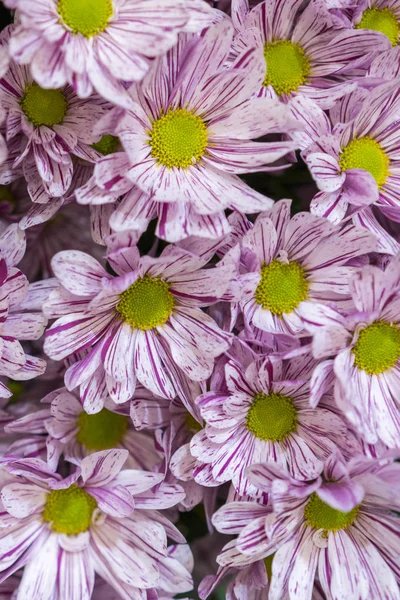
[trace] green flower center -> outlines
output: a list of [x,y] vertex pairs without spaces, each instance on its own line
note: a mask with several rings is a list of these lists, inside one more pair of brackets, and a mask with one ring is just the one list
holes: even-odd
[[85,412],[81,412],[77,422],[79,429],[76,438],[85,448],[89,450],[98,451],[116,447],[121,441],[128,427],[129,419],[125,416],[110,411],[103,409],[95,414],[88,414]]
[[325,534],[332,531],[335,532],[346,528],[352,525],[358,516],[359,510],[359,506],[357,506],[348,512],[342,512],[331,507],[320,499],[316,493],[313,493],[305,506],[304,515],[307,524],[317,530],[323,529]]
[[38,127],[43,125],[51,127],[53,125],[62,123],[67,110],[67,102],[65,96],[60,90],[50,89],[44,89],[35,83],[25,87],[24,95],[20,102],[21,107],[27,118],[34,126]]
[[297,90],[299,86],[305,84],[308,78],[310,71],[310,67],[309,60],[301,47],[288,40],[278,40],[280,41],[267,42],[264,47],[264,54],[267,66],[267,72],[263,84],[264,86],[271,85],[278,95],[284,94],[288,94]]
[[59,0],[57,7],[58,12],[65,24],[75,35],[79,33],[88,38],[103,32],[106,28],[113,14],[113,5],[112,0]]
[[152,129],[149,133],[150,138],[151,154],[160,164],[170,168],[187,168],[197,163],[205,154],[208,142],[207,128],[203,120],[198,116],[182,108],[171,109],[157,120],[153,122]]
[[159,278],[154,278],[147,275],[139,279],[120,295],[120,300],[116,308],[117,311],[125,322],[129,323],[133,329],[139,328],[143,330],[152,329],[165,323],[172,313],[175,303],[175,299],[173,295],[169,290],[169,284]]
[[285,313],[290,313],[303,301],[307,298],[308,288],[308,284],[305,273],[301,266],[296,262],[282,263],[275,259],[270,264],[264,264],[261,268],[261,279],[255,292],[255,301],[264,308],[268,309],[271,313],[280,317]]
[[393,11],[386,7],[382,8],[373,7],[363,12],[361,20],[355,27],[358,28],[363,28],[380,32],[387,36],[393,47],[397,44],[400,31],[400,25]]
[[101,154],[105,156],[113,153],[117,150],[119,143],[119,138],[108,134],[106,134],[96,143],[92,144],[92,148],[93,148]]
[[96,500],[85,491],[73,484],[70,488],[59,490],[53,490],[48,494],[46,504],[43,513],[43,520],[51,524],[51,529],[56,532],[71,535],[75,535],[88,530],[92,522],[92,516],[97,504]]
[[381,321],[376,321],[360,331],[357,341],[352,351],[355,356],[354,364],[360,369],[371,375],[381,373],[394,366],[400,358],[400,327]]
[[267,395],[260,392],[254,396],[254,399],[247,414],[246,423],[247,429],[253,433],[256,437],[265,441],[278,442],[286,438],[288,434],[295,431],[297,426],[297,411],[291,398],[280,393]]
[[378,142],[367,136],[362,138],[352,140],[341,152],[339,165],[342,171],[350,169],[363,169],[369,172],[374,178],[379,188],[386,182],[389,175],[389,158]]

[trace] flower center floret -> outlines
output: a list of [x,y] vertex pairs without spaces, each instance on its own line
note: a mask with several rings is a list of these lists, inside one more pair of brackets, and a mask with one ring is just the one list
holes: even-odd
[[261,392],[254,396],[254,399],[247,414],[246,425],[247,429],[253,433],[256,437],[265,441],[276,442],[284,440],[290,433],[295,431],[297,427],[297,411],[291,398],[280,393],[272,393],[268,395]]
[[278,95],[291,93],[296,91],[298,87],[306,83],[310,72],[310,67],[309,60],[301,47],[288,40],[278,40],[280,41],[267,42],[264,47],[264,54],[267,66],[267,72],[263,84],[264,86],[271,85]]
[[382,373],[395,365],[400,358],[400,327],[383,321],[376,321],[360,331],[357,341],[352,351],[355,357],[354,365],[371,375]]
[[147,275],[139,279],[120,295],[120,300],[116,308],[117,311],[125,322],[129,323],[134,330],[136,328],[144,330],[151,329],[164,324],[168,319],[172,313],[175,303],[175,299],[173,295],[169,290],[169,284],[159,278],[154,278]]
[[96,500],[84,490],[73,484],[70,488],[59,490],[53,490],[48,494],[46,504],[43,513],[43,520],[51,524],[52,531],[69,535],[75,535],[88,530],[92,522],[92,515],[97,506]]
[[207,127],[203,120],[198,116],[182,108],[171,109],[164,115],[152,123],[152,129],[149,133],[150,138],[151,154],[157,160],[160,165],[164,165],[168,168],[187,168],[195,164],[203,157],[206,152],[208,141]]
[[113,14],[113,4],[112,0],[58,0],[57,10],[64,23],[75,35],[79,33],[88,38],[103,32],[106,28]]
[[280,317],[285,313],[290,313],[303,301],[307,298],[309,288],[305,273],[302,267],[295,260],[285,264],[275,259],[270,264],[264,264],[261,268],[261,279],[255,291],[255,301],[264,308],[268,309],[271,313]]
[[119,138],[109,134],[105,134],[97,143],[92,144],[92,148],[99,152],[101,154],[105,156],[113,153],[117,150],[119,143]]
[[94,451],[103,450],[116,447],[122,441],[128,426],[129,421],[127,417],[110,411],[106,409],[102,409],[101,411],[95,414],[88,414],[85,412],[80,413],[77,422],[79,428],[76,438],[86,449]]
[[35,83],[25,87],[24,95],[20,103],[21,107],[27,118],[34,126],[38,127],[44,125],[50,127],[63,122],[67,109],[67,102],[65,96],[60,90],[50,89],[44,89]]
[[400,25],[393,11],[387,7],[383,8],[372,7],[364,11],[360,22],[354,27],[361,28],[377,31],[387,36],[393,47],[397,44],[400,31]]
[[352,140],[341,152],[340,160],[339,164],[342,171],[353,169],[363,169],[369,172],[374,178],[379,188],[386,182],[389,175],[389,158],[378,142],[368,136],[360,138]]
[[317,494],[313,493],[305,506],[304,515],[307,524],[317,530],[323,529],[325,534],[329,532],[336,532],[340,530],[345,529],[353,524],[357,517],[359,512],[359,506],[357,506],[348,512],[343,512],[333,508],[321,500]]

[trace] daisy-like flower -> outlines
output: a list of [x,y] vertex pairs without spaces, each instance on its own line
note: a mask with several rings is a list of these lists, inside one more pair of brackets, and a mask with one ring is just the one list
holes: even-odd
[[[35,82],[26,67],[11,61],[9,70],[0,80],[0,101],[7,114],[6,123],[6,136],[9,146],[9,157],[0,168],[0,183],[7,184],[23,174],[28,184],[28,190],[32,200],[43,204],[49,202],[50,198],[63,196],[71,185],[73,173],[73,155],[94,163],[101,155],[92,145],[99,141],[99,136],[93,133],[93,127],[105,113],[109,103],[99,97],[92,97],[86,100],[79,99],[71,87],[67,85],[57,89],[44,89]],[[0,43],[5,43],[11,31],[11,27],[1,33]]]
[[[42,304],[47,298],[53,284],[47,285],[40,282],[30,285],[26,277],[15,265],[19,263],[24,255],[26,247],[26,241],[24,233],[15,225],[10,225],[0,237],[0,375],[15,380],[28,380],[38,376],[44,372],[46,365],[45,360],[26,354],[20,341],[36,340],[41,337],[48,321],[41,312]],[[10,397],[13,393],[0,381],[0,397]]]
[[215,514],[213,521],[217,529],[228,533],[238,527],[239,519],[245,526],[240,532],[239,537],[224,548],[216,560],[222,567],[239,566],[268,557],[272,560],[272,576],[268,595],[269,600],[311,598],[314,583],[317,578],[325,596],[331,600],[396,600],[400,596],[398,555],[400,550],[399,535],[400,519],[394,511],[399,509],[399,465],[390,459],[379,461],[355,457],[347,465],[339,454],[328,458],[320,476],[310,482],[300,482],[268,463],[251,467],[248,475],[261,491],[271,495],[273,514],[265,516],[257,514],[257,505],[245,503],[228,503]]
[[327,220],[307,213],[298,213],[290,220],[290,200],[278,201],[270,210],[259,215],[254,225],[241,239],[241,272],[231,286],[233,294],[240,304],[246,324],[274,334],[288,334],[293,335],[301,333],[304,329],[298,308],[303,302],[319,303],[343,302],[349,299],[348,281],[353,268],[345,265],[348,261],[376,249],[376,240],[370,233],[361,228],[349,226],[339,230]]
[[311,202],[311,212],[325,217],[334,222],[339,222],[347,215],[349,207],[357,210],[374,203],[384,215],[393,220],[400,222],[399,160],[397,152],[400,128],[398,117],[400,98],[398,83],[390,82],[379,86],[369,92],[356,92],[332,115],[334,124],[333,129],[328,118],[315,104],[296,98],[291,105],[293,113],[305,126],[303,141],[303,157],[320,191]]
[[173,399],[180,388],[174,381],[175,364],[194,380],[203,380],[210,376],[215,358],[230,346],[230,334],[223,332],[201,308],[218,301],[227,289],[233,273],[233,265],[227,261],[215,268],[204,269],[208,259],[197,257],[178,247],[168,246],[159,258],[141,257],[136,246],[113,247],[108,254],[108,261],[118,276],[113,277],[93,258],[81,252],[68,251],[59,253],[52,259],[52,268],[62,287],[54,292],[45,306],[46,315],[59,318],[46,333],[45,352],[57,361],[79,351],[86,351],[86,355],[67,370],[65,382],[69,390],[81,385],[81,396],[86,412],[97,412],[102,406],[107,390],[114,401],[120,403],[130,399],[134,393],[136,380],[158,396]]
[[[50,403],[49,407],[26,415],[7,424],[5,431],[12,434],[27,436],[34,434],[32,441],[36,441],[37,448],[41,447],[46,450],[47,463],[52,470],[56,471],[59,459],[62,454],[66,460],[75,464],[79,464],[85,456],[101,450],[116,448],[128,449],[129,455],[126,466],[130,468],[152,470],[155,465],[159,465],[162,459],[161,454],[155,450],[153,437],[135,430],[129,415],[129,405],[118,407],[117,413],[115,404],[110,401],[106,402],[106,407],[96,414],[89,414],[84,411],[82,405],[77,396],[63,388],[50,393],[47,397],[43,398],[42,403]],[[13,453],[13,446],[7,453]],[[29,456],[26,450],[23,455]]]
[[311,479],[321,469],[322,463],[333,451],[337,444],[346,454],[360,448],[335,408],[332,398],[326,395],[316,409],[310,408],[309,395],[309,381],[314,361],[308,357],[302,357],[285,363],[265,359],[253,362],[245,370],[241,365],[231,361],[225,366],[226,392],[215,390],[202,395],[196,400],[206,424],[205,428],[194,436],[190,445],[190,451],[202,468],[194,469],[195,481],[206,485],[231,481],[240,495],[254,494],[255,490],[250,484],[245,472],[248,466],[260,462],[274,462],[287,468],[298,479]]
[[313,353],[319,358],[335,358],[327,361],[326,377],[333,369],[336,376],[335,391],[335,398],[340,407],[369,443],[375,443],[379,438],[389,447],[400,447],[400,407],[399,400],[400,378],[400,319],[399,315],[400,297],[400,255],[396,255],[384,271],[377,267],[367,266],[355,273],[350,284],[351,295],[354,303],[354,312],[344,315],[338,312],[333,307],[319,307],[314,310],[311,306],[304,306],[301,310],[305,325],[313,335]]
[[350,92],[356,85],[350,81],[342,81],[346,71],[356,66],[367,68],[375,53],[387,49],[390,45],[386,37],[379,33],[362,30],[334,29],[332,19],[324,3],[312,0],[302,12],[303,0],[264,0],[249,12],[247,0],[232,0],[232,15],[237,34],[233,48],[242,49],[248,45],[251,38],[243,35],[247,30],[260,31],[259,50],[264,59],[264,78],[257,95],[278,98],[286,102],[295,95],[301,95],[312,99],[325,109],[334,105],[337,100]]
[[128,456],[128,451],[115,449],[99,452],[85,458],[78,469],[66,479],[52,472],[44,462],[38,459],[7,459],[3,468],[1,496],[4,518],[8,525],[0,530],[1,549],[0,582],[20,568],[25,566],[18,592],[19,598],[90,598],[93,590],[95,572],[105,580],[125,599],[143,600],[153,589],[178,580],[180,593],[192,589],[191,575],[187,570],[169,560],[167,549],[167,534],[178,541],[183,541],[182,536],[158,510],[173,506],[184,496],[179,487],[160,483],[162,475],[133,469],[121,470]]
[[44,88],[59,88],[69,83],[80,97],[88,98],[94,89],[102,96],[112,102],[130,107],[131,103],[122,82],[141,80],[148,71],[151,59],[164,53],[176,43],[179,31],[200,31],[214,20],[215,14],[203,0],[41,0],[11,0],[18,13],[18,24],[10,40],[10,55],[21,64],[29,64],[33,78]]
[[379,32],[385,35],[389,40],[392,46],[396,46],[399,42],[400,30],[400,0],[354,0],[346,6],[344,4],[341,9],[336,8],[335,13],[341,13],[347,26],[357,29],[365,29]]
[[[256,142],[252,140],[268,133],[278,133],[298,128],[298,124],[290,115],[288,109],[279,102],[266,98],[251,98],[261,84],[265,67],[255,48],[247,48],[228,69],[225,64],[230,51],[233,29],[229,19],[223,19],[199,38],[183,36],[177,48],[155,62],[152,70],[142,84],[130,88],[134,104],[132,111],[124,112],[117,108],[104,118],[99,131],[119,137],[128,157],[128,169],[123,156],[103,159],[96,170],[95,176],[97,185],[107,192],[127,191],[124,178],[128,178],[148,195],[148,202],[134,194],[124,200],[124,211],[148,214],[155,202],[167,203],[159,229],[170,232],[162,237],[173,236],[174,222],[178,220],[177,228],[182,229],[184,222],[194,219],[194,227],[206,229],[204,236],[213,237],[220,235],[224,208],[230,208],[245,212],[256,212],[271,206],[272,200],[251,189],[237,174],[280,169],[286,165],[274,166],[270,165],[296,148],[295,142],[281,141]],[[202,222],[201,216],[207,216],[211,223]],[[188,213],[187,205],[193,209]]]

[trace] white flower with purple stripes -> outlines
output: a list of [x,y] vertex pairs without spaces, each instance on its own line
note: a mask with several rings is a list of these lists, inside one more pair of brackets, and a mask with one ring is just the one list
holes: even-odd
[[144,600],[147,591],[164,585],[172,578],[171,570],[179,581],[178,589],[183,592],[192,589],[191,574],[181,565],[175,565],[169,558],[167,548],[167,536],[181,543],[185,539],[159,510],[172,507],[185,496],[179,486],[161,483],[162,475],[144,471],[122,468],[128,456],[128,451],[115,449],[99,452],[85,458],[75,472],[65,479],[50,470],[44,461],[31,458],[24,459],[8,458],[3,460],[1,493],[2,507],[2,522],[5,526],[0,529],[0,583],[23,566],[24,570],[18,592],[19,598],[91,598],[96,572],[115,589],[123,600]]

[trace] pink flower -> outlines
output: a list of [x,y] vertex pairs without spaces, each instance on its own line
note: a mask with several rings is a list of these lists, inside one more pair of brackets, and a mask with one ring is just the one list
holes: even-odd
[[136,246],[125,247],[117,245],[110,249],[108,261],[118,276],[110,276],[94,258],[81,252],[60,252],[52,259],[52,267],[62,287],[54,292],[45,306],[46,315],[58,319],[46,333],[45,350],[50,357],[58,360],[82,351],[82,358],[68,369],[65,380],[69,390],[79,386],[85,410],[92,413],[100,410],[108,393],[115,402],[122,403],[133,397],[137,380],[156,395],[173,399],[178,389],[174,378],[175,365],[195,381],[205,380],[211,374],[215,358],[229,347],[230,335],[220,330],[216,322],[200,309],[218,301],[225,292],[232,276],[232,265],[228,262],[211,269],[205,269],[208,258],[197,257],[176,246],[168,246],[157,260],[148,256],[141,257]]

